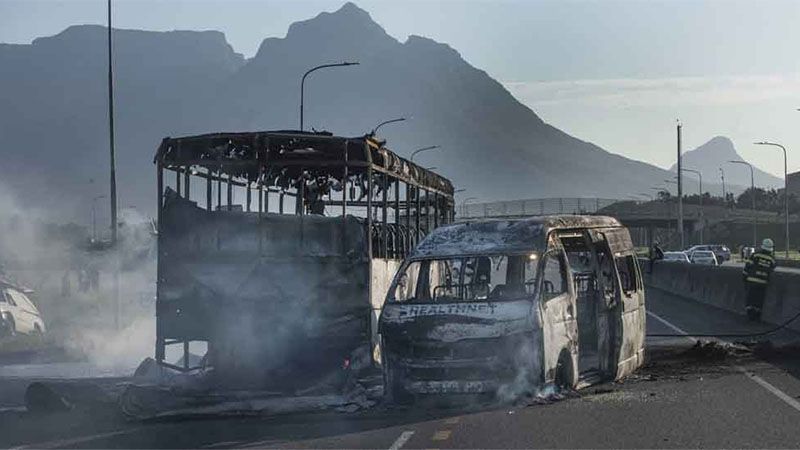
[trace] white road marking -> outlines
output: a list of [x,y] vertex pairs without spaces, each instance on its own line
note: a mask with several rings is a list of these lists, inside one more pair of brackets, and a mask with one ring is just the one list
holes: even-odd
[[800,411],[800,402],[799,402],[776,387],[759,376],[749,372],[744,367],[737,366],[737,369],[747,376],[749,378],[770,392],[795,409]]
[[432,437],[433,442],[434,441],[443,441],[449,439],[451,432],[450,430],[438,430],[440,431],[436,431]]
[[28,409],[24,406],[0,406],[0,413],[9,412],[26,412],[27,410]]
[[100,439],[118,436],[132,433],[140,430],[143,428],[133,428],[135,429],[124,430],[85,436],[76,438],[57,440],[14,447],[8,450],[33,449],[40,449],[53,448],[70,447]]
[[407,442],[414,434],[416,432],[408,430],[410,431],[403,431],[400,435],[389,448],[389,450],[397,450],[403,447]]
[[657,320],[669,328],[678,333],[685,336],[689,339],[693,340],[688,333],[675,325],[657,315],[651,311],[647,310],[647,314],[653,318]]
[[[736,369],[742,373],[751,380],[759,385],[777,397],[784,402],[798,411],[800,411],[800,403],[796,400],[759,376],[755,374],[748,372],[744,367],[736,366]],[[668,321],[649,311],[647,311],[648,315],[654,318],[673,330],[693,340],[688,333]]]

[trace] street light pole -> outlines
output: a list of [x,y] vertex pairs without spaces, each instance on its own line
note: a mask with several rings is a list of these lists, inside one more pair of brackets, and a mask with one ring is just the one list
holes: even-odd
[[704,242],[704,228],[705,226],[703,210],[703,198],[702,177],[702,173],[697,170],[685,168],[682,168],[683,171],[693,173],[699,176],[699,204],[701,225],[700,232],[700,243],[703,244]]
[[753,166],[749,163],[745,161],[735,160],[730,160],[729,163],[739,164],[743,164],[748,166],[750,170],[751,180],[751,196],[752,200],[753,222],[753,246],[756,247],[757,243],[757,221],[755,201],[754,176],[754,171]]
[[304,131],[304,84],[307,76],[311,73],[317,70],[325,68],[336,67],[342,67],[355,65],[359,65],[359,62],[340,62],[342,63],[325,64],[314,67],[306,71],[302,77],[301,82],[301,88],[300,111],[300,131]]
[[439,145],[434,145],[432,146],[431,146],[420,148],[412,152],[409,160],[413,162],[414,158],[415,155],[421,152],[441,148]]
[[790,246],[789,239],[789,218],[788,195],[788,179],[787,156],[786,148],[781,144],[765,141],[755,142],[755,145],[764,145],[778,147],[783,151],[784,159],[784,202],[785,224],[785,257],[789,259],[789,250]]
[[725,176],[724,171],[722,167],[719,167],[720,177],[721,175],[722,187],[723,201],[723,205],[725,204],[727,200],[727,196],[725,182]]
[[383,126],[389,124],[393,123],[400,122],[407,120],[405,117],[400,117],[393,119],[384,121],[375,126],[370,133],[370,136],[375,136],[378,129]]

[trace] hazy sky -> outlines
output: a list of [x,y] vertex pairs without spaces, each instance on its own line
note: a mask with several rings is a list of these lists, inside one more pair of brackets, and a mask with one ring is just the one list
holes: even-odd
[[[800,0],[706,1],[509,1],[355,1],[392,35],[402,41],[413,33],[451,44],[467,61],[501,81],[519,99],[547,121],[581,139],[593,142],[608,150],[668,168],[674,161],[674,125],[677,117],[684,123],[685,148],[689,150],[718,134],[732,138],[741,154],[766,170],[782,176],[784,162],[777,149],[754,147],[751,142],[768,138],[790,146],[789,170],[800,170],[800,34]],[[340,8],[344,1],[192,0],[115,0],[115,26],[150,30],[213,29],[223,31],[235,50],[251,57],[265,37],[284,36],[290,23]],[[71,24],[105,23],[105,0],[0,0],[0,42],[28,43],[36,37],[55,34]]]

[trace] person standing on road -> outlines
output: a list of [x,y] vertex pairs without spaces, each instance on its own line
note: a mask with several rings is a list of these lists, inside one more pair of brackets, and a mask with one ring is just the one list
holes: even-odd
[[649,256],[649,273],[652,273],[654,265],[655,260],[662,260],[664,257],[664,252],[660,247],[658,241],[655,241],[650,249]]
[[761,313],[770,276],[776,265],[775,259],[773,255],[774,249],[774,244],[771,239],[767,238],[762,241],[761,248],[754,252],[746,262],[743,272],[743,277],[745,282],[746,296],[746,311],[748,318],[752,321],[758,321],[761,317]]

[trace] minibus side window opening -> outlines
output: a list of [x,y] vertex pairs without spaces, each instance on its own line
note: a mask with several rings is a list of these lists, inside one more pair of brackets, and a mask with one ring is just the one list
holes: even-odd
[[542,296],[545,300],[553,298],[567,292],[566,276],[563,261],[561,257],[558,253],[552,252],[546,255],[543,272],[542,291]]
[[615,260],[619,274],[622,290],[624,293],[629,294],[638,291],[639,287],[637,281],[636,270],[634,258],[631,254],[625,256],[617,257]]

